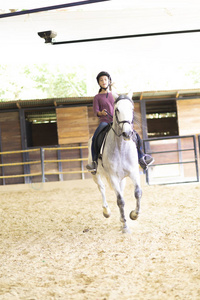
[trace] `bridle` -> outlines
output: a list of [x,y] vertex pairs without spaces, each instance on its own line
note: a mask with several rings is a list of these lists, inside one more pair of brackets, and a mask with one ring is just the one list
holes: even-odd
[[[119,137],[123,135],[123,127],[125,123],[127,123],[131,125],[132,123],[133,125],[134,119],[134,114],[132,120],[132,121],[127,120],[119,121],[118,115],[116,114],[120,111],[117,109],[115,109],[115,115],[116,121],[118,126],[120,126],[120,124],[123,124],[122,129],[120,128],[122,132],[119,134],[117,133],[113,127],[113,126],[111,127],[115,134],[115,135]],[[133,105],[133,102],[129,97],[125,95],[122,95],[120,96],[115,100],[114,105],[120,101],[123,100],[129,100]],[[110,115],[112,117],[108,112],[107,111],[108,115]]]

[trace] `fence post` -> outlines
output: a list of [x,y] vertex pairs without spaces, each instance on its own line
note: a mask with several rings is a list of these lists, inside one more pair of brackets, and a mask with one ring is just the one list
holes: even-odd
[[[146,183],[149,184],[149,175],[148,168],[145,172],[143,169],[143,173],[147,174],[146,175]],[[144,153],[147,153],[146,146],[146,140],[143,140],[143,147]]]
[[41,146],[40,150],[41,164],[42,178],[42,182],[45,182],[45,176],[44,161],[44,150]]
[[194,148],[195,160],[196,172],[197,178],[198,183],[199,181],[199,174],[198,165],[197,154],[196,141],[196,137],[194,134],[193,137]]
[[[1,127],[0,129],[0,152],[2,152],[2,148],[1,133]],[[1,169],[2,176],[4,176],[5,175],[4,170],[4,166],[2,166]],[[3,164],[3,156],[1,153],[1,164]],[[5,178],[3,178],[2,181],[3,181],[3,185],[7,184],[5,182]]]
[[[24,109],[19,108],[20,127],[21,135],[21,144],[22,150],[23,150],[27,149],[28,145],[27,144],[26,127],[25,122]],[[24,174],[30,174],[30,176],[26,177],[24,177],[24,182],[27,183],[31,183],[30,165],[25,165],[23,166],[24,172]],[[22,158],[23,162],[28,162],[29,160],[29,153],[25,152],[22,152]]]
[[[83,162],[81,159],[81,171],[82,171],[81,175],[82,179],[85,179],[85,176],[83,172],[84,170]],[[82,147],[81,149],[80,147],[80,157],[82,160],[83,156]],[[82,144],[80,142],[79,146],[81,147]]]
[[[182,154],[181,139],[179,138],[177,138],[178,152],[179,162],[183,163],[181,162],[183,162],[182,155]],[[180,164],[180,171],[183,176],[184,176],[184,169],[183,164]]]
[[[57,154],[57,156],[58,160],[61,160],[61,151],[58,147]],[[62,162],[60,161],[58,163],[59,172],[63,172],[62,171]],[[63,174],[61,173],[59,175],[59,181],[63,181]],[[57,146],[60,147],[60,146],[61,145]]]

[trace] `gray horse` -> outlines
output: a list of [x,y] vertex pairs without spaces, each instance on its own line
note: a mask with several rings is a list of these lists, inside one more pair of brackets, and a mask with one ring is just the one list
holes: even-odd
[[[140,209],[140,201],[142,194],[140,183],[140,179],[137,150],[134,140],[133,120],[134,116],[134,104],[130,97],[131,96],[121,95],[115,100],[114,109],[113,123],[111,128],[107,135],[103,149],[102,158],[98,160],[98,166],[97,171],[93,178],[101,193],[103,202],[103,215],[107,218],[111,215],[110,209],[106,200],[105,191],[105,186],[102,180],[102,176],[106,177],[108,182],[115,192],[120,213],[120,220],[122,223],[122,232],[129,232],[129,230],[125,216],[124,207],[125,203],[123,197],[123,192],[124,190],[126,177],[130,177],[133,182],[135,188],[136,208],[130,212],[130,218],[135,221],[138,217]],[[91,162],[91,144],[92,138],[89,141],[89,156],[88,161]]]

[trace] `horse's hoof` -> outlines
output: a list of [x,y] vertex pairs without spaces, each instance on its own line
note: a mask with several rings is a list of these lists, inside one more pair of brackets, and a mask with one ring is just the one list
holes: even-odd
[[130,219],[135,220],[137,219],[139,214],[135,212],[137,211],[134,210],[130,212]]
[[128,234],[126,233],[131,233],[130,229],[128,228],[130,227],[125,226],[127,227],[122,226],[122,233]]
[[103,214],[105,218],[109,218],[111,214],[111,212],[109,208],[108,207],[104,207],[103,210]]

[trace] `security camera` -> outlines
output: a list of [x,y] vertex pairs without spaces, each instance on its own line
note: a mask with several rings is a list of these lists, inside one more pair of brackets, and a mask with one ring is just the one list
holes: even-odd
[[55,38],[57,35],[57,33],[53,31],[44,31],[42,32],[38,32],[38,34],[40,37],[45,39],[45,43],[50,43],[52,42],[52,38]]

